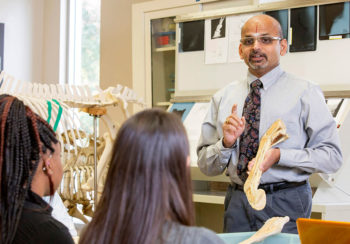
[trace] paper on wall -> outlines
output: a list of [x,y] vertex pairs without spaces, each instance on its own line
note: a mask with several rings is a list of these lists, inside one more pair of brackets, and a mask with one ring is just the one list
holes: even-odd
[[226,16],[218,19],[206,19],[205,22],[205,64],[226,63],[228,54],[228,38],[226,24]]

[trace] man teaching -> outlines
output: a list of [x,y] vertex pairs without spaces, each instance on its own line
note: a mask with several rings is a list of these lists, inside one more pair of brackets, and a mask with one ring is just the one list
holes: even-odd
[[[283,37],[281,26],[277,20],[267,15],[258,15],[249,19],[242,27],[239,54],[249,68],[246,80],[233,82],[217,92],[212,98],[210,108],[202,124],[201,135],[197,149],[199,167],[204,174],[211,176],[222,174],[225,170],[231,182],[227,190],[225,201],[224,232],[238,232],[257,231],[268,218],[279,216],[290,216],[290,221],[284,227],[282,232],[291,233],[297,233],[296,219],[300,217],[309,218],[311,214],[312,200],[311,188],[308,180],[310,175],[315,172],[334,173],[341,167],[342,159],[339,137],[336,130],[336,125],[328,109],[322,92],[319,86],[285,72],[280,68],[280,57],[286,54],[288,43]],[[254,210],[248,202],[243,189],[243,185],[251,168],[252,168],[259,144],[259,140],[276,119],[280,119],[285,123],[289,139],[268,150],[260,167],[263,173],[261,178],[259,188],[265,189],[267,200],[266,207],[260,211]]]

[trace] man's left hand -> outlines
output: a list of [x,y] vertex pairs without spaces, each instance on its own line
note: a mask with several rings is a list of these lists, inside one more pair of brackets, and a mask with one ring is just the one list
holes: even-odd
[[[280,149],[278,148],[270,148],[265,154],[264,160],[261,162],[260,167],[260,171],[261,169],[263,173],[267,171],[269,168],[280,160]],[[253,158],[248,164],[248,173],[250,172],[254,165],[256,161],[256,158]]]

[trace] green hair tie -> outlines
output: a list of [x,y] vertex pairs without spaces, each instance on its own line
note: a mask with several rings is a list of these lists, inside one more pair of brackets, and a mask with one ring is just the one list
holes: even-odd
[[53,129],[55,133],[56,131],[61,118],[63,109],[62,108],[62,107],[59,102],[55,99],[52,99],[52,101],[54,101],[59,107],[57,116]]

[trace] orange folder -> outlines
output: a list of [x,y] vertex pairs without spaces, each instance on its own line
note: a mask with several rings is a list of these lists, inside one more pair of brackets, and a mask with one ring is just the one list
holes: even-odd
[[339,244],[350,244],[350,222],[343,222],[313,219],[300,218],[296,221],[301,244],[334,244],[332,243]]

